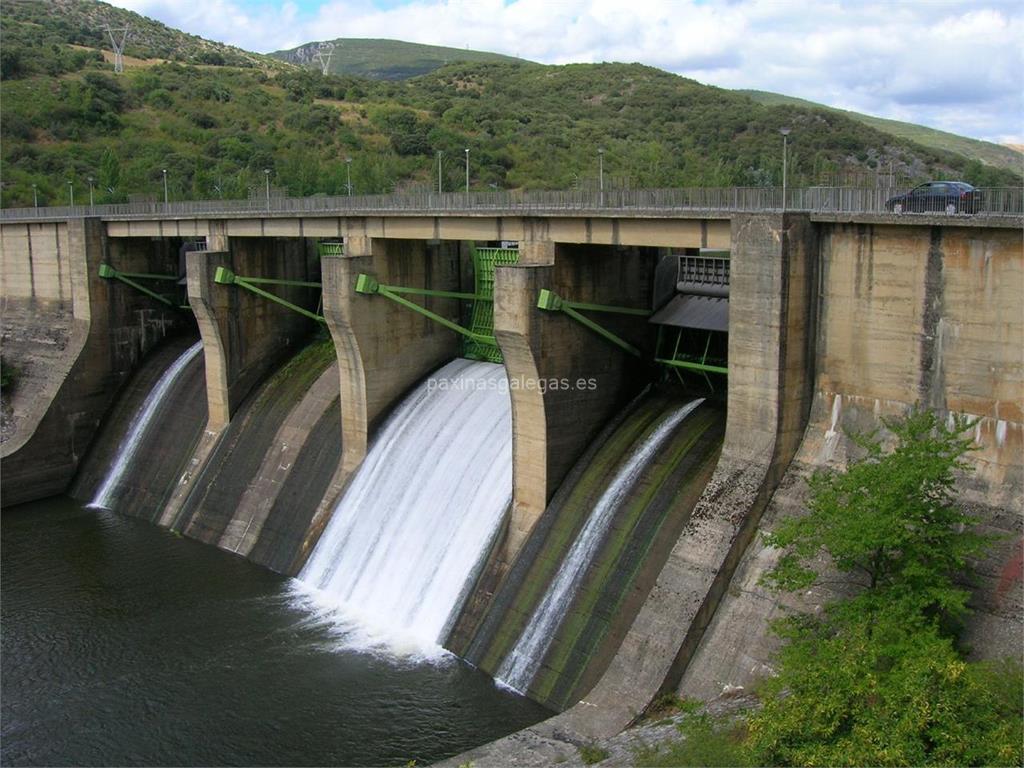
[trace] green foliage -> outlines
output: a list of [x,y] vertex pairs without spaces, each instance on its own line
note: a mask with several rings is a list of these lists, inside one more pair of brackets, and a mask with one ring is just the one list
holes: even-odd
[[1018,686],[1010,693],[988,666],[963,662],[949,637],[942,637],[933,621],[909,621],[902,605],[894,604],[869,616],[858,612],[818,625],[789,625],[782,633],[789,641],[780,654],[778,676],[766,682],[763,692],[764,708],[749,720],[749,747],[760,765],[1021,765],[1024,733],[1019,682],[1023,673],[1019,666],[1009,674]]
[[729,767],[755,765],[745,745],[745,727],[742,721],[714,717],[691,706],[688,713],[678,725],[680,739],[659,747],[637,750],[635,764],[652,768],[681,768],[685,766]]
[[[189,36],[103,3],[57,0],[47,3],[11,1],[0,20],[4,40],[2,132],[3,206],[32,205],[32,184],[36,184],[42,204],[67,203],[68,180],[82,186],[86,176],[98,177],[105,153],[112,150],[121,161],[117,183],[105,185],[98,203],[162,195],[159,169],[167,167],[171,198],[245,198],[264,183],[263,168],[274,170],[273,184],[293,195],[346,194],[349,169],[355,194],[375,194],[436,183],[436,150],[442,153],[442,184],[447,191],[462,188],[466,147],[470,149],[472,189],[596,187],[597,147],[604,147],[606,184],[644,187],[779,184],[782,176],[777,127],[791,125],[790,184],[807,184],[840,168],[868,166],[883,154],[901,159],[927,176],[991,173],[958,156],[922,149],[838,115],[811,109],[753,104],[748,98],[644,66],[615,64],[554,67],[499,61],[451,64],[412,80],[396,82],[323,75]],[[129,67],[115,78],[97,48],[110,46],[93,22],[101,12],[110,23],[132,22],[128,55],[170,63]]]
[[893,451],[887,453],[877,433],[850,436],[865,452],[864,458],[852,461],[845,473],[818,472],[810,480],[809,514],[784,520],[764,541],[770,546],[786,550],[778,564],[762,581],[776,588],[795,592],[807,588],[819,577],[808,563],[821,552],[827,553],[836,568],[866,590],[854,600],[870,611],[877,600],[895,601],[913,612],[936,611],[955,619],[966,611],[967,590],[953,582],[954,575],[967,571],[970,558],[980,553],[990,540],[971,530],[977,522],[956,505],[954,495],[954,472],[967,466],[961,457],[973,447],[967,433],[974,423],[957,418],[947,427],[930,411],[916,410],[903,420],[885,422],[897,442]]
[[[330,61],[330,73],[337,75],[351,75],[376,79],[397,80],[425,74],[453,62],[518,62],[523,60],[494,53],[405,42],[396,40],[351,38],[338,40]],[[309,66],[316,49],[316,43],[308,43],[298,48],[276,52],[269,55],[294,64]],[[313,66],[319,66],[319,62],[313,62]]]
[[604,760],[609,756],[609,752],[604,748],[594,745],[579,745],[578,749],[580,757],[584,764],[591,765],[598,763]]
[[885,423],[895,438],[895,447],[887,452],[877,434],[851,436],[865,451],[864,458],[851,462],[846,473],[819,473],[812,480],[808,515],[783,522],[765,541],[787,551],[763,581],[779,589],[802,591],[819,579],[810,562],[824,553],[837,571],[851,577],[852,596],[828,606],[819,616],[797,615],[778,622],[775,629],[786,642],[779,655],[776,676],[762,685],[763,709],[749,720],[749,748],[758,763],[776,765],[1020,765],[1023,731],[1020,665],[1010,671],[1012,684],[1003,683],[990,666],[964,662],[954,644],[948,621],[965,615],[968,592],[958,581],[990,540],[971,531],[975,521],[954,505],[954,471],[965,468],[963,457],[972,444],[965,434],[973,425],[957,418],[948,427],[929,412],[916,410],[903,420]]
[[737,91],[764,105],[794,105],[837,112],[864,124],[921,146],[942,152],[956,152],[972,160],[972,167],[963,169],[963,180],[977,186],[999,186],[1006,183],[1004,174],[998,172],[1008,170],[1019,175],[1024,158],[1020,152],[1002,145],[958,135],[924,126],[837,109],[795,97],[755,90]]

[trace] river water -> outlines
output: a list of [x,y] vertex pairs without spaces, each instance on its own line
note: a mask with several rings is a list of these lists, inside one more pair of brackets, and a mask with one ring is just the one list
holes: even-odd
[[488,676],[453,658],[427,662],[351,650],[337,626],[307,611],[295,597],[294,582],[224,552],[175,535],[141,520],[83,507],[69,498],[60,497],[4,511],[0,523],[0,640],[2,684],[0,703],[0,762],[5,765],[402,765],[413,759],[422,766],[541,720],[548,713],[536,704],[495,686]]

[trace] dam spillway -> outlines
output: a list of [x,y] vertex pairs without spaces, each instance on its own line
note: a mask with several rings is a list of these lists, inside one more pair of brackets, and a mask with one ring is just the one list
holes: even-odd
[[185,335],[167,341],[147,356],[131,379],[125,384],[92,446],[84,459],[69,494],[84,503],[99,504],[119,513],[157,521],[168,496],[173,492],[203,431],[207,415],[205,388],[205,363],[201,348],[197,349],[194,335]]
[[[711,398],[695,400],[672,385],[660,385],[642,393],[623,408],[594,439],[555,494],[518,558],[497,588],[478,589],[473,597],[486,603],[484,609],[464,611],[449,646],[474,664],[553,709],[562,709],[579,700],[600,676],[640,608],[680,531],[685,527],[720,455],[725,425],[725,410],[721,401]],[[521,670],[514,684],[509,678],[515,665]]]
[[113,463],[89,506],[95,508],[110,509],[115,499],[119,484],[131,467],[141,444],[151,425],[157,412],[177,383],[189,364],[196,358],[202,349],[202,341],[197,341],[185,350],[162,375],[131,422],[128,433],[118,450]]
[[383,641],[430,651],[441,644],[494,538],[512,497],[511,410],[505,371],[501,365],[457,359],[425,380],[402,402],[381,429],[298,579],[315,591],[315,599],[380,632]]
[[679,424],[702,403],[704,399],[695,399],[669,412],[633,451],[626,461],[617,470],[582,527],[517,642],[508,653],[496,675],[503,682],[520,692],[526,690],[554,640],[557,629],[608,531],[616,511],[634,487],[642,471]]

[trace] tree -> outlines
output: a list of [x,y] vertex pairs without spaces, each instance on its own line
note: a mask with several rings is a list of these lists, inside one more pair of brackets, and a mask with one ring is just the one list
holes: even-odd
[[[785,550],[776,567],[767,573],[762,582],[787,591],[803,591],[822,577],[809,563],[824,553],[853,590],[852,596],[831,604],[818,616],[800,615],[780,620],[774,627],[785,643],[777,659],[777,675],[763,686],[763,709],[749,720],[749,746],[759,764],[787,765],[1021,765],[1022,756],[1021,667],[999,676],[988,666],[964,662],[956,648],[948,620],[965,616],[969,591],[954,579],[970,570],[970,562],[991,540],[970,530],[976,521],[955,505],[954,477],[972,443],[965,435],[974,425],[958,418],[947,427],[932,412],[914,411],[904,420],[885,423],[895,438],[894,450],[886,452],[877,433],[851,436],[866,454],[843,473],[817,473],[812,480],[808,515],[784,521],[765,538],[768,544]],[[1015,684],[1009,689],[999,681],[1008,677]]]
[[764,538],[767,544],[787,551],[764,580],[768,585],[791,592],[806,589],[821,577],[807,562],[824,550],[837,570],[863,589],[856,601],[868,608],[871,602],[899,600],[908,610],[940,612],[953,619],[964,615],[969,592],[953,580],[955,575],[969,572],[970,559],[980,553],[992,539],[972,531],[977,522],[954,502],[955,471],[968,468],[962,457],[973,448],[967,433],[974,423],[955,418],[951,425],[942,424],[931,411],[915,410],[904,420],[884,422],[897,441],[894,449],[887,454],[876,431],[866,435],[851,435],[851,439],[866,452],[864,457],[851,463],[845,473],[817,472],[810,480],[809,515],[786,520]]

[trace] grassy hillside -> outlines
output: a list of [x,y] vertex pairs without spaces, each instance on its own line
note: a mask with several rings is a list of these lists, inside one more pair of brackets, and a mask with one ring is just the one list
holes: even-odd
[[[605,149],[606,181],[634,186],[767,185],[781,183],[781,126],[792,126],[789,161],[790,184],[811,184],[839,171],[894,167],[910,177],[957,176],[988,185],[1019,183],[1019,176],[884,134],[838,113],[800,107],[759,105],[739,94],[706,86],[650,67],[619,64],[548,66],[525,63],[455,63],[410,80],[388,81],[330,75],[281,63],[265,70],[246,60],[237,66],[152,62],[162,52],[156,48],[135,51],[151,63],[114,76],[111,65],[85,43],[85,31],[44,13],[28,18],[5,13],[0,22],[6,46],[0,56],[3,206],[32,205],[32,184],[37,184],[41,203],[66,204],[72,180],[79,202],[88,198],[88,179],[92,176],[96,202],[120,202],[135,196],[162,197],[162,169],[167,169],[171,198],[242,198],[263,189],[265,168],[272,172],[272,183],[293,195],[344,194],[350,169],[355,193],[379,193],[435,184],[436,152],[443,152],[444,189],[462,188],[464,148],[470,148],[472,188],[561,188],[595,183],[598,147]],[[17,46],[31,39],[45,40],[29,63],[17,56]],[[182,54],[201,57],[205,42]]]
[[[494,53],[438,46],[433,46],[386,39],[352,39],[340,38],[333,41],[334,46],[329,63],[329,74],[351,75],[375,79],[398,80],[425,74],[451,63],[462,62],[521,62],[522,60]],[[293,49],[275,52],[269,55],[290,63],[322,69],[322,65],[315,58],[320,43],[312,42]]]
[[25,71],[39,70],[54,59],[44,48],[73,44],[90,49],[112,50],[106,27],[118,28],[129,25],[130,31],[124,53],[128,57],[141,60],[163,60],[200,64],[283,69],[287,66],[275,59],[185,33],[138,14],[93,0],[4,0],[0,17],[3,37],[3,55],[9,69],[15,63]]
[[955,152],[988,165],[1008,169],[1019,174],[1024,168],[1024,155],[1019,149],[966,137],[928,127],[835,108],[798,98],[775,93],[755,90],[741,90],[737,92],[748,96],[758,103],[768,105],[790,105],[827,110],[840,113],[876,129],[930,148]]

